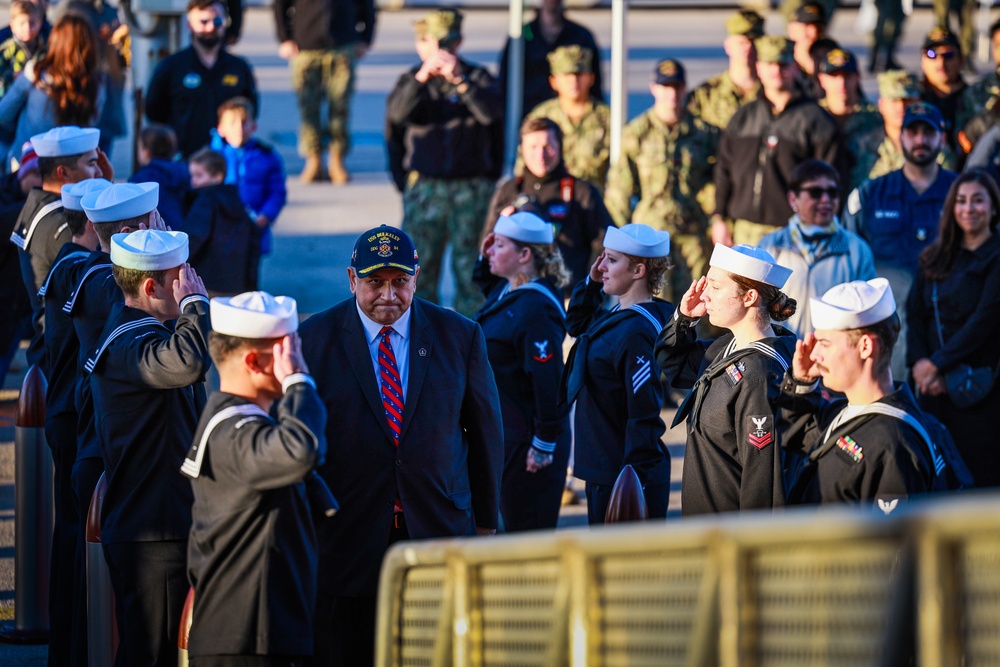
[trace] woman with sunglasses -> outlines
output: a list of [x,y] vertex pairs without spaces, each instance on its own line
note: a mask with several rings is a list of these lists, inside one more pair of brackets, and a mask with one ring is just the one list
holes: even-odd
[[[670,234],[636,222],[619,228],[609,226],[604,237],[604,250],[590,269],[590,275],[574,287],[567,315],[568,332],[577,338],[566,365],[566,404],[576,401],[574,475],[586,482],[589,524],[603,524],[614,484],[626,463],[634,468],[643,487],[650,519],[666,517],[670,483],[670,457],[661,439],[666,427],[661,419],[662,389],[653,358],[653,345],[660,330],[673,314],[673,305],[655,297],[666,282],[670,251]],[[618,297],[618,304],[608,310],[603,306],[606,296]]]
[[[684,516],[721,512],[782,507],[785,497],[778,434],[775,423],[780,385],[794,355],[796,336],[771,321],[785,321],[796,311],[796,302],[781,291],[792,271],[778,264],[765,250],[744,244],[731,248],[716,244],[708,274],[692,284],[682,298],[669,326],[663,330],[656,345],[656,361],[673,388],[693,388],[676,414],[672,427],[687,419],[687,437],[682,482],[682,512]],[[706,314],[713,325],[730,331],[714,341],[696,341],[694,326]]]
[[856,280],[866,281],[876,277],[873,254],[867,243],[858,235],[843,228],[837,217],[839,206],[839,177],[837,171],[826,162],[810,159],[799,164],[791,171],[787,196],[793,213],[786,227],[763,237],[758,246],[773,256],[778,263],[793,270],[782,290],[800,305],[784,326],[800,337],[814,329],[808,307],[810,297],[819,298],[835,285]]
[[555,244],[554,228],[533,213],[521,212],[499,217],[493,231],[486,236],[481,247],[481,258],[472,276],[486,294],[486,301],[475,317],[483,331],[500,398],[503,421],[505,457],[501,488],[501,513],[506,532],[556,528],[570,447],[568,416],[559,401],[563,368],[563,342],[567,333],[561,291],[569,281],[569,273]]

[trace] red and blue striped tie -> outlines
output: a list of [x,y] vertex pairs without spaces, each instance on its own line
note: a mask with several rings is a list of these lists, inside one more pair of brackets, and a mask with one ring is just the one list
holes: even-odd
[[381,395],[389,428],[393,436],[394,445],[399,445],[404,408],[403,393],[400,376],[395,355],[390,340],[390,333],[394,330],[387,326],[380,331],[381,338],[378,348],[378,354]]

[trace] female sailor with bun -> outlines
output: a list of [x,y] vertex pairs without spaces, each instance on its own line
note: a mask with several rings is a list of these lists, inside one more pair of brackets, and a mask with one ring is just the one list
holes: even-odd
[[[693,388],[675,416],[673,427],[687,418],[687,437],[682,483],[682,515],[770,508],[783,505],[785,497],[782,479],[782,462],[775,423],[781,382],[794,354],[796,336],[771,321],[785,321],[795,312],[796,302],[780,291],[792,270],[777,264],[770,254],[759,248],[742,244],[732,248],[716,244],[707,275],[694,282],[681,299],[671,324],[663,330],[656,346],[656,360],[673,388]],[[714,341],[697,341],[693,327],[706,314],[713,325],[730,331]]]
[[500,398],[505,444],[505,459],[501,490],[501,513],[506,531],[556,528],[570,447],[570,438],[567,411],[559,402],[563,368],[563,342],[567,333],[561,289],[569,282],[569,275],[554,241],[554,227],[533,213],[519,212],[499,218],[493,231],[483,239],[480,261],[474,271],[474,279],[486,294],[486,302],[474,318],[482,327]]
[[[602,254],[590,269],[590,275],[574,288],[567,316],[567,329],[577,339],[566,366],[567,405],[576,400],[575,425],[575,476],[586,481],[589,523],[603,523],[614,483],[625,464],[631,464],[643,486],[650,518],[666,517],[670,480],[670,457],[661,439],[665,426],[660,417],[662,390],[652,351],[658,333],[673,315],[674,305],[654,297],[665,282],[669,266],[670,234],[636,223],[607,230]],[[601,307],[606,295],[619,297],[619,304],[610,310]]]

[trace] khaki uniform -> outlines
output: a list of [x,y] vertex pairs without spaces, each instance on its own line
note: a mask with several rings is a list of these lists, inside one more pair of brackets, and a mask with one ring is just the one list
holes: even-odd
[[[573,176],[590,182],[603,192],[610,165],[610,107],[604,103],[588,102],[588,110],[578,124],[574,124],[560,106],[558,98],[541,103],[528,114],[527,118],[548,118],[558,125],[563,135],[562,150],[564,163],[567,169]],[[523,161],[519,158],[515,172],[519,174],[523,172]]]
[[437,302],[443,251],[449,240],[452,246],[452,267],[455,277],[456,289],[454,309],[463,315],[472,316],[483,304],[483,295],[471,278],[478,256],[479,236],[496,183],[490,178],[449,179],[430,178],[411,171],[408,183],[403,195],[404,222],[403,229],[410,236],[419,252],[421,272],[417,283],[416,296]]
[[704,276],[711,248],[707,236],[709,212],[714,210],[714,187],[712,180],[720,131],[700,119],[688,116],[670,128],[650,109],[627,125],[623,130],[621,155],[610,175],[604,202],[617,226],[636,221],[671,233],[671,258],[675,267],[670,274],[670,292],[660,296],[672,302],[681,296],[694,278]]
[[708,123],[721,129],[725,129],[732,117],[739,108],[756,99],[760,89],[760,84],[756,83],[756,88],[752,93],[746,94],[733,82],[727,70],[720,74],[710,79],[694,89],[690,95],[687,108],[690,113]]
[[328,131],[331,151],[346,154],[349,149],[348,117],[350,101],[353,94],[355,76],[356,44],[351,44],[343,47],[326,50],[312,50],[300,51],[291,61],[292,85],[297,94],[301,120],[298,145],[299,153],[304,156],[321,154],[324,131],[321,120],[322,100],[327,99],[329,106],[329,116]]

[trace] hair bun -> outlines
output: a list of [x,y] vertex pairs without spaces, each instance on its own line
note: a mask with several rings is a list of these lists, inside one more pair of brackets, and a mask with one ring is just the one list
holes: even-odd
[[778,296],[769,306],[768,311],[772,320],[781,322],[789,319],[797,311],[797,304],[796,300],[787,296],[784,292],[779,292]]

